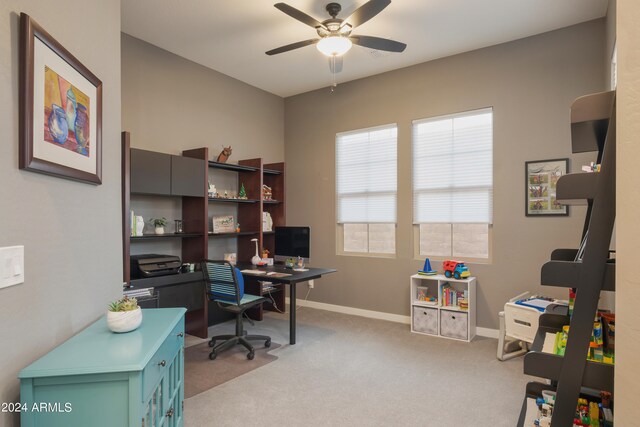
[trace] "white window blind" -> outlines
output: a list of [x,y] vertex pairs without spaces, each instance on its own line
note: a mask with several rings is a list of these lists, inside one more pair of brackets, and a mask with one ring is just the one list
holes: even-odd
[[338,223],[396,223],[397,179],[397,125],[389,125],[380,127],[336,134],[336,177],[337,199],[337,217]]
[[413,121],[413,204],[415,224],[438,223],[492,223],[493,175],[493,143],[492,108],[429,119]]

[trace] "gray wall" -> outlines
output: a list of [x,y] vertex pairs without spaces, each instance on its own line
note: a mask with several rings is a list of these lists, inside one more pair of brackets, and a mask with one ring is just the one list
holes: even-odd
[[[116,1],[89,2],[76,0],[57,2],[23,0],[19,1],[3,1],[0,5],[0,91],[3,101],[0,105],[0,129],[4,130],[0,150],[0,246],[25,245],[25,283],[0,290],[0,367],[0,402],[18,402],[18,371],[88,325],[106,312],[108,302],[121,294],[122,287],[120,200],[120,155],[119,136],[121,115],[120,108],[120,3]],[[20,12],[26,12],[103,81],[103,185],[95,186],[18,170],[18,28]],[[0,425],[17,425],[17,417],[0,412]]]
[[[307,224],[312,228],[312,264],[337,268],[338,272],[319,281],[309,298],[316,301],[403,315],[409,315],[408,277],[422,267],[423,259],[414,259],[411,202],[411,120],[491,106],[494,110],[494,198],[493,263],[469,265],[473,274],[478,277],[478,326],[498,328],[497,314],[506,300],[526,290],[567,297],[565,292],[539,287],[540,266],[547,260],[552,249],[559,247],[578,247],[585,208],[572,208],[570,217],[548,218],[527,218],[524,214],[524,161],[531,160],[571,157],[571,170],[577,170],[592,157],[571,155],[569,125],[571,101],[580,95],[603,90],[604,23],[603,19],[532,37],[422,64],[340,85],[334,93],[323,89],[285,99],[285,144],[287,168],[287,218],[289,224]],[[338,132],[388,123],[398,123],[398,201],[397,258],[391,259],[336,255],[334,135]]]
[[[233,151],[228,163],[236,163],[241,159],[262,157],[265,163],[284,161],[284,99],[202,66],[123,33],[122,38],[122,129],[131,132],[131,147],[179,155],[183,150],[209,146],[211,160],[215,160],[223,146],[232,145]],[[182,217],[180,200],[152,197],[142,197],[133,195],[131,201],[132,209],[146,220],[152,217],[165,217],[171,220]],[[132,254],[155,252],[180,255],[180,242],[139,242],[131,247]],[[237,174],[210,169],[210,180],[222,194],[224,190],[237,192]],[[235,238],[209,240],[209,258],[222,258],[224,253],[237,251]],[[210,203],[209,217],[216,215],[237,215],[237,207]],[[173,232],[174,222],[170,221],[168,231]]]
[[262,157],[267,162],[284,161],[284,100],[279,97],[202,66],[123,33],[122,38],[122,129],[131,132],[131,146],[178,155],[182,150],[207,146],[215,160],[223,145],[234,147],[229,163],[236,163],[240,159]]

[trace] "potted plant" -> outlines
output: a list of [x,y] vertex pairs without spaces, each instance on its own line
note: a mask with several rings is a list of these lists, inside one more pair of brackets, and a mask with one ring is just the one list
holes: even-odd
[[135,330],[139,327],[142,321],[142,312],[135,298],[130,298],[125,295],[122,299],[112,302],[109,306],[107,316],[107,325],[110,330],[117,333],[123,333]]
[[156,219],[151,219],[150,221],[153,225],[155,229],[155,234],[161,235],[164,234],[164,227],[165,227],[167,223],[167,219],[163,217],[162,218]]

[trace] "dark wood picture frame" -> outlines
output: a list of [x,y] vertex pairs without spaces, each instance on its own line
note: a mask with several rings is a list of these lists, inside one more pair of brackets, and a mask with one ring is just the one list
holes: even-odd
[[[28,170],[98,185],[102,183],[102,82],[77,59],[28,15],[21,12],[20,19],[20,36],[19,109],[20,113],[19,124],[19,165],[20,169]],[[34,43],[36,38],[40,41],[63,61],[80,74],[89,83],[94,86],[96,91],[95,104],[88,114],[95,114],[95,128],[91,128],[91,145],[95,158],[95,171],[89,172],[34,156],[34,80],[36,76],[34,68],[35,64],[34,56],[35,52]],[[43,114],[39,108],[35,114]]]
[[[569,158],[559,158],[555,159],[525,161],[525,215],[528,217],[569,216],[569,206],[563,204],[561,209],[553,209],[555,199],[556,185],[557,181],[560,177],[569,173]],[[532,203],[537,204],[540,208],[532,209]],[[554,171],[560,166],[560,171]],[[532,173],[532,170],[537,172]]]

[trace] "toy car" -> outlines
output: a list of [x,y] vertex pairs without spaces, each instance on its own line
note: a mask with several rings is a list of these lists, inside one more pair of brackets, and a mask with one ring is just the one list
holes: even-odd
[[448,260],[443,262],[443,267],[444,273],[447,278],[451,278],[452,276],[456,279],[466,278],[470,276],[469,268],[465,266],[463,262],[459,261],[452,260]]

